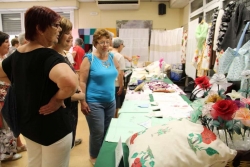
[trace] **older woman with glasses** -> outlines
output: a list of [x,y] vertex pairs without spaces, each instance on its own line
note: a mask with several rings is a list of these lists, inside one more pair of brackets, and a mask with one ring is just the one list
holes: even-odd
[[113,47],[113,48],[111,52],[115,55],[114,56],[118,62],[119,64],[119,73],[118,78],[117,78],[115,83],[116,89],[115,95],[116,99],[116,110],[115,117],[118,117],[118,112],[119,108],[121,108],[123,102],[125,97],[124,86],[123,88],[124,79],[123,81],[125,66],[125,61],[124,56],[120,53],[123,49],[125,47],[124,42],[123,40],[117,37],[115,39],[114,37],[112,41]]
[[81,101],[81,109],[87,120],[90,132],[89,142],[90,152],[90,161],[94,164],[100,150],[103,140],[112,118],[114,117],[116,105],[115,98],[115,80],[118,74],[119,69],[119,65],[117,61],[114,57],[112,53],[108,52],[110,44],[110,35],[108,31],[104,29],[97,29],[93,36],[93,44],[97,50],[85,56],[81,65],[80,70],[80,85],[84,94],[86,95],[85,99]]
[[28,9],[25,14],[25,38],[30,42],[20,47],[0,64],[0,76],[1,80],[8,79],[15,83],[16,104],[17,108],[19,128],[26,141],[28,154],[28,167],[68,167],[72,140],[72,127],[70,121],[70,98],[75,92],[78,85],[78,79],[72,70],[61,55],[51,48],[46,48],[57,42],[61,30],[60,23],[61,17],[54,11],[46,7],[39,6],[35,6]]
[[[67,19],[63,17],[60,22],[60,26],[62,29],[62,30],[59,35],[58,42],[58,43],[53,45],[52,48],[62,55],[65,60],[67,63],[72,69],[75,72],[74,68],[67,57],[66,50],[72,46],[72,38],[73,40],[72,31],[72,23]],[[79,86],[77,91],[76,92],[71,98],[71,113],[70,111],[71,117],[71,121],[73,130],[73,134],[72,147],[81,143],[81,139],[79,139],[75,140],[77,124],[78,120],[78,101],[83,99],[85,97],[80,88],[80,86]]]

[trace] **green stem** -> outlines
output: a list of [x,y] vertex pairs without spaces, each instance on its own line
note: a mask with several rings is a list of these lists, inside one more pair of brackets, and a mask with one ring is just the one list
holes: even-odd
[[249,89],[249,79],[247,79],[247,85],[246,98],[248,97]]
[[227,133],[225,128],[224,127],[225,137],[227,146],[228,146]]
[[218,93],[220,96],[219,91],[219,84],[217,84],[218,89]]

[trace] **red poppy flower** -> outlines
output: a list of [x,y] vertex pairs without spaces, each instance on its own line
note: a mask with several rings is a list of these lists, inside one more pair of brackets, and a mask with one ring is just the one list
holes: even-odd
[[220,117],[224,120],[232,120],[233,118],[233,116],[238,108],[237,104],[234,101],[230,100],[220,100],[218,101],[212,106],[211,115],[213,119],[218,119],[216,118]]
[[134,161],[134,163],[130,166],[133,167],[142,167],[142,165],[140,161],[140,158],[136,158]]
[[134,141],[135,139],[138,135],[138,133],[137,133],[133,134],[133,135],[130,140],[130,144],[134,144]]
[[211,131],[204,126],[204,130],[201,134],[203,143],[208,144],[209,144],[213,141],[216,140],[216,135]]
[[201,76],[203,77],[199,77],[195,79],[195,84],[201,88],[204,89],[208,89],[211,85],[209,81],[209,78],[206,76]]

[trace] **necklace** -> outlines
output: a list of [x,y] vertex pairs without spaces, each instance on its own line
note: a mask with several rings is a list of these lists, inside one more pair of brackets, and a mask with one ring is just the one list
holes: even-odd
[[110,64],[108,60],[103,61],[102,59],[102,65],[107,68],[111,67],[110,66]]

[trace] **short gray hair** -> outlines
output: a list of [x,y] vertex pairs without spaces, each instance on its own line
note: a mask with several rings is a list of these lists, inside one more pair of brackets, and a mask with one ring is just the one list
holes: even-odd
[[25,37],[25,33],[22,33],[18,35],[18,40],[21,46],[22,45],[23,45],[26,40]]
[[107,30],[109,34],[111,39],[114,37],[114,33],[110,31]]
[[113,45],[113,48],[119,48],[122,43],[123,45],[124,41],[123,40],[117,37],[115,39],[114,37],[112,41]]
[[76,38],[75,40],[75,44],[82,46],[83,44],[83,40],[80,38]]

